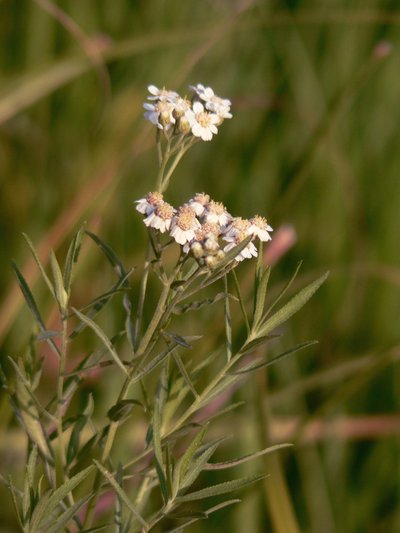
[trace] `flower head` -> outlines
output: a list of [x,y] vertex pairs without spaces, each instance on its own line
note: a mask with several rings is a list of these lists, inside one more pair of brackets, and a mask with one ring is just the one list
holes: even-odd
[[191,126],[192,134],[196,137],[200,137],[202,140],[207,141],[211,140],[213,136],[219,132],[216,125],[220,123],[218,115],[208,112],[200,102],[198,101],[193,103],[192,110],[188,111],[186,115]]
[[157,192],[150,192],[143,198],[136,200],[137,205],[136,208],[140,213],[148,215],[152,213],[156,208],[164,202],[163,195],[161,192],[155,191]]
[[225,226],[232,220],[232,216],[228,212],[225,207],[221,202],[216,202],[212,200],[207,204],[204,214],[204,218],[206,222],[214,223],[218,224],[223,227]]
[[[247,258],[256,257],[258,254],[257,249],[251,240],[239,253],[235,258],[236,261],[240,262]],[[224,251],[227,252],[232,249],[248,238],[248,234],[244,231],[238,233],[228,241],[231,241],[224,247]],[[227,238],[224,240],[228,240]]]
[[188,205],[190,205],[195,211],[197,216],[201,217],[204,213],[205,210],[207,206],[210,201],[210,197],[208,194],[202,193],[197,193],[194,197],[189,200]]
[[174,107],[173,103],[166,100],[159,100],[154,103],[146,103],[142,105],[146,111],[144,114],[145,118],[162,130],[164,129],[167,130],[175,123],[175,119],[173,115]]
[[150,96],[148,96],[148,100],[153,101],[158,101],[175,102],[178,97],[179,99],[179,95],[177,92],[173,91],[167,90],[163,87],[162,89],[157,88],[155,85],[149,85],[148,90],[150,94]]
[[200,228],[200,223],[196,217],[196,213],[194,209],[188,205],[183,205],[185,206],[180,207],[178,213],[174,216],[172,220],[170,234],[175,240],[179,244],[183,245],[187,242],[192,241],[195,237],[195,231]]
[[270,226],[265,218],[258,215],[257,215],[250,219],[250,226],[247,231],[247,233],[259,238],[261,241],[266,242],[273,239],[269,233],[274,229]]
[[216,114],[219,117],[220,121],[219,123],[222,123],[224,119],[232,118],[232,114],[230,113],[231,101],[227,99],[222,98],[216,95],[211,87],[206,87],[200,83],[195,86],[189,86],[205,104],[205,108],[209,111]]
[[143,220],[144,224],[148,227],[151,227],[158,230],[162,233],[170,229],[172,218],[176,210],[172,206],[166,202],[164,202],[161,204]]

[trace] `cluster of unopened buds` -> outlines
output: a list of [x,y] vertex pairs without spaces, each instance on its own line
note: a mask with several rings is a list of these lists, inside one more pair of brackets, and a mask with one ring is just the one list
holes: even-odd
[[136,201],[136,209],[145,216],[144,223],[147,227],[155,229],[162,233],[168,233],[182,248],[183,253],[191,253],[200,264],[214,269],[225,257],[225,253],[232,249],[251,236],[250,240],[234,259],[238,262],[258,255],[257,249],[254,243],[255,238],[265,242],[271,240],[270,234],[273,230],[265,218],[257,215],[250,219],[231,216],[222,203],[213,201],[208,194],[198,193],[186,203],[177,209],[165,201],[162,192],[150,192],[143,198]]
[[233,117],[230,111],[231,101],[217,96],[212,89],[201,84],[195,86],[189,86],[193,93],[192,98],[181,97],[177,92],[158,88],[152,84],[148,86],[149,95],[148,100],[143,106],[146,111],[144,116],[167,135],[171,133],[186,135],[190,134],[205,141],[211,140],[213,136],[218,133],[218,128],[225,119]]

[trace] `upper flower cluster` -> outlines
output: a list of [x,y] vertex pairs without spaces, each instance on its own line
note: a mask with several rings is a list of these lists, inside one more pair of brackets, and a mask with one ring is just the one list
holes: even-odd
[[225,119],[233,117],[230,112],[231,102],[216,95],[212,88],[198,84],[189,88],[194,92],[192,98],[182,97],[174,91],[160,89],[153,85],[148,86],[149,95],[148,100],[143,106],[146,110],[144,116],[161,130],[165,132],[171,132],[185,134],[191,134],[205,141],[211,140],[213,136],[218,133],[218,127]]
[[241,243],[249,236],[253,237],[234,259],[239,262],[245,259],[257,256],[257,249],[253,242],[256,238],[265,242],[271,240],[270,234],[273,230],[265,218],[257,215],[250,219],[244,219],[240,217],[234,217],[230,214],[222,203],[213,201],[208,194],[198,193],[186,203],[176,209],[166,202],[160,192],[150,192],[143,198],[136,201],[136,210],[145,215],[144,222],[147,227],[151,227],[163,233],[167,232],[177,243],[181,245],[184,253],[191,253],[199,262],[212,268],[224,257],[225,253]]

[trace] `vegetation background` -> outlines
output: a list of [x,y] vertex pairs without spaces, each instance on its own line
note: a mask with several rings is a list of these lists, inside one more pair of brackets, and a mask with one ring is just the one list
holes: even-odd
[[[146,232],[131,203],[153,187],[156,170],[154,132],[141,116],[148,83],[184,92],[190,83],[205,83],[232,100],[234,119],[226,122],[213,142],[196,145],[179,167],[167,200],[178,205],[202,189],[224,203],[233,214],[265,214],[277,233],[298,238],[273,268],[272,285],[276,290],[291,275],[300,259],[304,262],[296,286],[300,286],[330,268],[331,278],[303,310],[286,325],[280,347],[315,338],[320,343],[283,361],[235,393],[235,399],[248,401],[238,412],[220,420],[220,431],[235,435],[224,456],[254,451],[272,443],[290,441],[295,446],[244,469],[271,472],[270,478],[242,494],[243,504],[213,515],[206,525],[193,526],[191,531],[279,532],[279,516],[295,514],[299,531],[355,533],[400,531],[399,351],[400,271],[399,263],[400,163],[400,12],[398,1],[296,0],[184,0],[61,0],[1,0],[0,5],[0,287],[1,360],[24,351],[33,325],[9,265],[14,257],[31,283],[50,324],[55,316],[20,233],[27,232],[45,261],[52,246],[62,259],[67,242],[84,219],[129,265],[141,265]],[[25,462],[26,442],[4,394],[0,402],[0,471],[18,476]],[[112,274],[94,245],[86,240],[75,289],[76,306],[88,301],[111,286]],[[86,387],[95,394],[96,410],[104,415],[104,406],[114,391],[113,374],[102,373],[88,380]],[[182,325],[195,330],[201,322],[211,344],[218,335],[221,312],[216,305],[214,314],[200,312],[199,321]],[[1,487],[0,531],[17,531],[6,492]],[[109,331],[118,328],[122,315],[118,301],[101,315]],[[250,293],[253,264],[242,264],[237,273]],[[51,381],[51,362],[46,370]]]

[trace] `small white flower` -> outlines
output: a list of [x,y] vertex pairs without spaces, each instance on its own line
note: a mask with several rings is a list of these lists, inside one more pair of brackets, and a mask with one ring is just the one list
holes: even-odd
[[[257,249],[253,243],[249,242],[239,253],[235,258],[236,261],[240,262],[248,258],[257,257],[258,254]],[[244,232],[242,232],[237,234],[234,238],[229,239],[230,242],[224,247],[224,252],[227,252],[235,247],[245,240],[249,236]],[[227,238],[224,240],[228,240]]]
[[185,245],[185,243],[190,242],[195,239],[196,234],[194,233],[201,227],[200,223],[196,217],[196,214],[193,208],[187,205],[184,205],[179,209],[178,214],[174,216],[172,220],[170,234],[175,240],[178,244]]
[[162,192],[149,192],[146,197],[135,201],[137,204],[136,208],[140,213],[148,215],[152,213],[156,208],[164,202]]
[[195,211],[197,216],[201,217],[204,213],[206,207],[210,201],[210,197],[208,194],[202,193],[196,193],[196,194],[193,198],[189,200],[188,205],[190,205]]
[[176,99],[180,98],[178,93],[174,91],[167,90],[164,88],[160,89],[158,88],[154,85],[150,85],[147,87],[151,96],[148,96],[148,100],[155,101],[159,100],[160,101],[174,102],[177,100]]
[[247,235],[252,235],[259,238],[261,241],[266,242],[273,239],[269,233],[274,230],[267,222],[266,218],[257,215],[250,220],[250,226],[247,230]]
[[171,205],[166,202],[162,202],[155,210],[150,213],[148,217],[143,220],[144,224],[148,227],[151,227],[158,230],[162,233],[170,229],[172,218],[175,212],[175,210]]
[[147,111],[144,113],[144,117],[160,129],[168,130],[175,123],[175,119],[173,115],[174,106],[170,101],[159,100],[154,103],[147,103],[143,104],[144,109]]
[[191,130],[193,135],[200,138],[205,141],[211,140],[213,136],[219,132],[216,125],[220,123],[220,118],[215,114],[207,112],[202,104],[198,101],[193,103],[192,110],[187,111],[186,116],[188,119],[191,126]]
[[250,227],[251,227],[251,223],[246,219],[241,218],[243,217],[234,217],[226,228],[224,228],[224,239],[226,236],[226,240],[234,239],[235,236],[242,232],[247,232]]
[[222,98],[216,95],[211,87],[206,87],[200,83],[195,86],[189,86],[196,93],[199,98],[205,102],[205,108],[209,111],[216,114],[220,119],[221,124],[224,119],[232,118],[232,114],[230,113],[231,101],[227,99]]
[[211,200],[207,205],[203,215],[206,222],[214,224],[218,224],[222,227],[224,227],[232,220],[232,216],[228,213],[224,205],[220,202],[216,202]]

